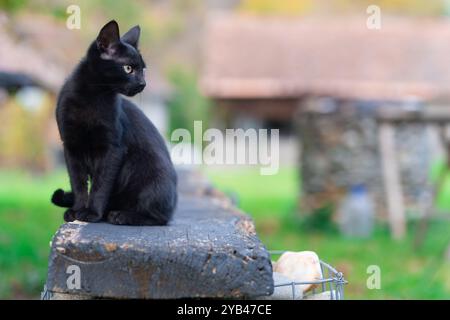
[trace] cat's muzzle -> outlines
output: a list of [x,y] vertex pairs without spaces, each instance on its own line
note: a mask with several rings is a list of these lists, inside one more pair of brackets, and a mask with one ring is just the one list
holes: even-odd
[[128,89],[125,94],[128,96],[133,96],[143,91],[146,85],[145,81],[144,83],[140,83],[139,85],[133,86],[134,87]]

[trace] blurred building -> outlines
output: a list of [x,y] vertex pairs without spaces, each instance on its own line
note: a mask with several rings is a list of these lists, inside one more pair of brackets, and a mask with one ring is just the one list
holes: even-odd
[[[385,209],[383,176],[378,133],[380,109],[399,108],[409,111],[417,112],[438,97],[443,108],[447,108],[450,95],[450,22],[445,19],[404,19],[383,17],[381,30],[369,30],[366,25],[366,16],[338,18],[330,17],[311,17],[300,19],[289,19],[227,15],[215,16],[209,20],[204,47],[205,58],[201,82],[204,93],[215,101],[217,116],[229,126],[280,127],[292,135],[298,135],[302,143],[301,162],[304,193],[308,196],[303,201],[311,210],[330,202],[336,203],[353,184],[366,184],[380,205],[379,213]],[[398,149],[396,162],[398,162],[406,201],[417,206],[435,151],[430,149],[436,136],[434,123],[400,121],[394,126]]]
[[338,99],[356,100],[401,101],[412,97],[423,100],[450,94],[450,40],[450,23],[446,20],[383,19],[382,30],[369,30],[366,26],[366,17],[354,18],[322,18],[282,19],[236,15],[215,15],[209,20],[204,48],[204,63],[202,75],[202,86],[205,94],[213,98],[230,119],[243,115],[264,120],[275,119],[286,121],[291,119],[300,101],[309,96],[326,96]]

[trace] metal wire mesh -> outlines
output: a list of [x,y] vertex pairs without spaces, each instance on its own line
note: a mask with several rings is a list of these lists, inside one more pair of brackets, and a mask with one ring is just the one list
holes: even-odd
[[[295,300],[296,298],[296,286],[301,285],[314,285],[312,290],[303,295],[303,299],[304,299],[316,294],[330,292],[330,300],[344,300],[344,285],[348,283],[344,278],[343,273],[338,271],[330,265],[320,260],[320,265],[322,273],[322,279],[312,281],[296,282],[295,281],[275,284],[275,287],[290,286],[292,289],[292,299]],[[287,251],[279,250],[272,250],[268,252],[272,255],[280,255]]]

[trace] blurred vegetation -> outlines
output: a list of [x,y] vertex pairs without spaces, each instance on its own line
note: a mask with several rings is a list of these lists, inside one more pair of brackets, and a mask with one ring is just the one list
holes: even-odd
[[436,197],[435,205],[438,210],[443,211],[450,211],[450,171],[448,167],[447,168],[447,163],[446,159],[442,158],[434,162],[431,168],[430,179],[435,185],[441,179],[443,179],[443,184]]
[[28,169],[39,170],[45,169],[47,164],[47,157],[46,134],[51,115],[53,114],[53,99],[48,95],[38,110],[28,110],[18,103],[16,99],[10,99],[0,109],[0,119],[7,119],[0,128],[0,164],[8,166],[20,167],[27,167]]
[[[123,23],[145,22],[147,26],[145,30],[153,41],[158,41],[169,38],[176,33],[182,32],[187,15],[194,10],[201,10],[204,6],[201,0],[172,0],[164,1],[165,5],[161,6],[162,1],[152,0],[137,0],[132,2],[111,0],[100,0],[96,1],[82,0],[73,1],[69,0],[56,1],[40,0],[0,0],[0,9],[13,13],[26,9],[32,9],[44,13],[49,13],[59,19],[65,19],[67,6],[71,4],[78,4],[83,10],[83,18],[98,20],[100,13],[103,19],[109,19],[113,17]],[[362,0],[358,1],[350,0],[260,0],[242,0],[238,6],[238,11],[266,15],[294,16],[307,14],[336,13],[357,13],[366,14],[365,10],[370,5],[378,5],[382,11],[392,14],[427,16],[447,15],[450,11],[448,1],[442,0],[427,1],[421,0]],[[170,10],[159,10],[163,7]]]
[[4,10],[8,12],[13,13],[18,11],[22,9],[27,5],[29,1],[27,0],[0,0],[0,9]]
[[203,128],[207,128],[209,124],[210,114],[210,109],[211,105],[210,101],[201,94],[198,85],[197,76],[195,72],[186,68],[181,66],[177,66],[170,69],[168,73],[168,79],[173,88],[174,92],[168,104],[170,116],[170,132],[178,128],[184,128],[190,131],[192,137],[194,121],[198,120],[203,122]]
[[366,15],[366,10],[369,5],[378,5],[381,9],[382,13],[386,12],[392,14],[426,16],[434,16],[446,14],[448,11],[448,5],[445,0],[428,1],[418,0],[361,0],[357,1],[351,0],[285,0],[281,1],[277,0],[242,0],[239,9],[244,12],[266,15],[273,15],[292,16],[310,14],[330,14],[357,13]]
[[281,1],[273,0],[243,0],[240,5],[240,10],[244,12],[248,12],[267,15],[267,14],[274,15],[296,15],[308,13],[313,10],[315,1],[311,0],[300,1],[296,0],[285,0]]
[[53,206],[50,202],[50,197],[52,193],[58,186],[68,188],[69,184],[65,172],[61,172],[43,176],[37,176],[24,172],[2,170],[0,174],[0,299],[11,298],[38,298],[46,279],[47,265],[49,250],[49,243],[52,236],[62,222],[63,209]]

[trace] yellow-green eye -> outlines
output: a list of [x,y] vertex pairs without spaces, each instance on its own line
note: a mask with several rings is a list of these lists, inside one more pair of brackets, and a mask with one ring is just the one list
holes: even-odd
[[132,72],[133,70],[133,68],[129,65],[124,65],[123,67],[125,72],[128,74]]

